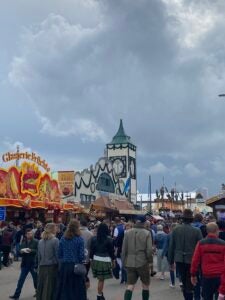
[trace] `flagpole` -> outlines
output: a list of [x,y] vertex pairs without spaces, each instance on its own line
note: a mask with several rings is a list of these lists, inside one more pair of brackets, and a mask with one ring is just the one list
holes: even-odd
[[152,194],[151,179],[151,175],[149,175],[149,193],[150,207],[150,212],[152,212],[152,199],[151,194]]
[[129,172],[130,180],[130,184],[129,197],[131,203],[131,177]]
[[129,171],[130,183],[129,196],[129,200],[131,203],[131,186],[132,188],[131,183],[132,182],[131,178],[130,165],[129,167]]

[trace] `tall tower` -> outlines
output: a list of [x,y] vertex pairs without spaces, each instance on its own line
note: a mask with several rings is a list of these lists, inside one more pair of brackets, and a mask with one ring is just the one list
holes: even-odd
[[125,133],[122,120],[120,120],[119,128],[116,134],[113,138],[111,142],[106,145],[107,149],[107,155],[108,159],[112,161],[114,170],[117,177],[124,186],[130,175],[131,178],[131,188],[129,193],[127,193],[127,197],[136,205],[137,191],[136,168],[136,147],[129,136]]

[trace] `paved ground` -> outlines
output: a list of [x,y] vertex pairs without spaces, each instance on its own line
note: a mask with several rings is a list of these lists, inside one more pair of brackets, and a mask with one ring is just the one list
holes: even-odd
[[[15,289],[20,270],[18,262],[13,264],[13,265],[7,268],[3,268],[0,272],[0,300],[4,300],[8,299],[8,296],[13,294]],[[151,284],[151,300],[182,300],[182,298],[179,286],[172,290],[169,286],[169,282],[168,277],[165,281],[161,281],[157,278],[153,278]],[[104,294],[107,300],[123,300],[123,296],[125,288],[125,285],[120,285],[118,281],[113,279],[106,281],[105,290]],[[27,300],[33,300],[34,290],[32,284],[32,280],[29,274],[25,283],[20,299]],[[91,287],[88,293],[89,300],[96,300],[96,281],[93,279],[91,279]],[[140,284],[139,282],[134,292],[133,300],[141,300],[141,293]],[[73,300],[79,300],[78,298]]]

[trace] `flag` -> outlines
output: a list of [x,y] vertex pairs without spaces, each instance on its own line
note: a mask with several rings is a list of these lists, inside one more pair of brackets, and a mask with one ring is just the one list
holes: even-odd
[[130,190],[131,184],[131,177],[129,176],[126,182],[124,189],[124,193],[126,193]]

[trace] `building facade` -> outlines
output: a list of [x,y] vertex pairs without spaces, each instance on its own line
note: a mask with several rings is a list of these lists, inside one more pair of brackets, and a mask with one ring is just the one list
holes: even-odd
[[101,196],[107,196],[111,199],[127,199],[136,204],[137,192],[136,162],[136,147],[129,136],[125,133],[122,120],[120,120],[120,125],[118,130],[111,142],[106,145],[105,156],[100,158],[94,166],[92,164],[89,168],[75,174],[75,184],[74,195],[76,201],[88,206],[96,199]]

